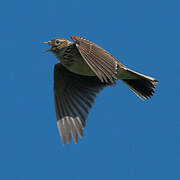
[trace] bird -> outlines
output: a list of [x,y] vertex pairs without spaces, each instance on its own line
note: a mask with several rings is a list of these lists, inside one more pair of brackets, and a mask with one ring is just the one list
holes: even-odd
[[54,100],[57,123],[57,125],[63,145],[69,144],[73,138],[74,143],[77,144],[78,143],[78,139],[83,137],[83,131],[85,127],[87,118],[90,111],[96,98],[97,94],[101,92],[104,88],[116,85],[117,80],[120,80],[126,84],[139,98],[143,100],[151,98],[155,92],[156,87],[155,84],[159,82],[159,81],[152,77],[142,74],[130,69],[121,63],[114,57],[108,52],[96,44],[82,37],[75,36],[71,36],[72,42],[64,38],[56,38],[51,40],[43,43],[50,45],[51,47],[44,52],[51,52],[55,55],[58,60],[54,67]]

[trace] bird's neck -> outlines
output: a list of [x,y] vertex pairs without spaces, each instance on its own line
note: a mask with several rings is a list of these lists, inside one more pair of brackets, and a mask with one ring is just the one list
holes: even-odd
[[62,60],[64,57],[65,51],[67,50],[68,46],[67,46],[65,47],[64,47],[60,49],[57,50],[59,51],[54,52],[54,53],[58,60]]

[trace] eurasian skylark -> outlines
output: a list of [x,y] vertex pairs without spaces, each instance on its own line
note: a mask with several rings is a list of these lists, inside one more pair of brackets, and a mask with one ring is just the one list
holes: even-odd
[[95,98],[98,93],[106,87],[114,85],[118,79],[122,80],[136,95],[142,99],[147,99],[153,96],[155,85],[158,81],[151,77],[141,74],[130,69],[123,65],[119,61],[106,51],[97,45],[83,38],[75,36],[71,36],[72,42],[66,39],[62,38],[56,38],[44,43],[51,45],[51,48],[45,51],[50,51],[56,56],[59,61],[54,68],[54,95],[55,107],[57,122],[58,127],[63,144],[69,143],[71,140],[71,136],[76,144],[78,141],[78,135],[83,138],[83,129],[85,126],[87,117]]

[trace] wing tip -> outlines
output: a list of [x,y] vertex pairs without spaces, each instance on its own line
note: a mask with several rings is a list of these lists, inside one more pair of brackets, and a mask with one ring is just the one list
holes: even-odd
[[72,139],[73,139],[74,144],[78,144],[78,138],[80,138],[84,137],[83,130],[82,126],[81,129],[79,129],[80,127],[78,129],[77,125],[72,122],[69,125],[68,123],[66,124],[67,123],[63,124],[60,119],[59,121],[58,119],[57,124],[57,125],[61,139],[63,147],[64,146],[67,144],[70,144]]

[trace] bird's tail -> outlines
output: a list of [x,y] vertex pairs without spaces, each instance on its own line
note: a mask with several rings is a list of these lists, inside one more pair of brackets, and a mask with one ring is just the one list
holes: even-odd
[[[149,76],[144,75],[140,73],[139,73],[127,68],[126,68],[123,70],[121,69],[118,74],[119,76],[118,78],[122,80],[130,89],[131,90],[140,98],[144,100],[144,99],[148,99],[156,92],[154,91],[156,88],[155,83],[158,83],[159,81]],[[123,77],[122,75],[123,73]]]

